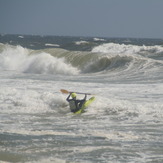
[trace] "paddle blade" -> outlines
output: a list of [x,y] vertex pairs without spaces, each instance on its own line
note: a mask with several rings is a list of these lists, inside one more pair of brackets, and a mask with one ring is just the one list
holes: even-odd
[[70,92],[66,90],[62,89],[60,89],[61,92],[65,94],[69,94]]

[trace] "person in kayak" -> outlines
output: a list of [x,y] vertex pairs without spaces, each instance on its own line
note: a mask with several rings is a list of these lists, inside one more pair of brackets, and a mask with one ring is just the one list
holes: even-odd
[[70,93],[66,100],[70,103],[69,104],[71,112],[75,113],[76,112],[81,109],[82,106],[86,100],[87,96],[87,94],[85,94],[85,97],[81,100],[77,100],[76,97],[77,96],[76,93]]

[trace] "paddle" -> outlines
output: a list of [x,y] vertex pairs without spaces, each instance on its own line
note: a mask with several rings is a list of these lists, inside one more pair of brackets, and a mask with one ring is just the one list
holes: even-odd
[[[69,91],[62,89],[60,89],[61,92],[65,94],[73,93],[74,91]],[[75,92],[74,92],[75,93],[80,94],[84,94],[91,95],[93,94],[87,93]]]

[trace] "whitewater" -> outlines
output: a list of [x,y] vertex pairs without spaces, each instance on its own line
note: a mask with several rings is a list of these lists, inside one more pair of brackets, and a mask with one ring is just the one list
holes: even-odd
[[[45,162],[83,162],[92,163],[96,162],[109,163],[119,163],[123,162],[134,163],[163,163],[163,55],[163,40],[137,39],[122,39],[67,37],[37,36],[1,35],[0,38],[0,162],[24,162],[28,163]],[[66,103],[67,94],[61,94],[60,89],[87,93],[91,93],[97,98],[87,109],[85,113],[78,115],[71,114],[67,101]],[[84,95],[78,95],[81,99]]]

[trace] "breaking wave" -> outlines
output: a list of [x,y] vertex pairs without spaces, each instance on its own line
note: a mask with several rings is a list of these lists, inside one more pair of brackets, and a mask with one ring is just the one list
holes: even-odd
[[137,73],[151,71],[149,72],[157,71],[161,72],[163,66],[163,62],[160,58],[163,53],[163,47],[159,46],[148,46],[150,47],[145,46],[125,45],[116,44],[112,43],[106,43],[108,44],[103,44],[93,48],[91,52],[75,51],[70,51],[59,48],[51,48],[39,50],[31,50],[24,48],[20,46],[13,46],[1,44],[0,47],[0,70],[12,70],[26,73],[45,74],[54,74],[71,75],[75,75],[81,73],[101,73],[120,72],[124,71],[128,73]]
[[38,52],[27,49],[20,46],[14,46],[6,45],[2,47],[0,55],[0,70],[4,70],[17,71],[26,73],[43,74],[62,74],[66,75],[70,74],[74,75],[78,73],[78,69],[65,62],[64,58],[57,58],[50,55],[50,54],[43,51]]

